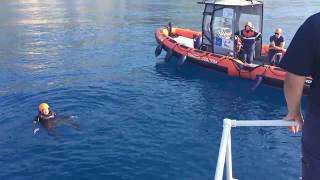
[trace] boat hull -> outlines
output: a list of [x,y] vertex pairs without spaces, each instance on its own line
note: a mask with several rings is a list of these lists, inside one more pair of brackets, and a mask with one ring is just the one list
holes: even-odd
[[[264,64],[260,65],[255,64],[251,65],[250,64],[246,64],[239,60],[232,57],[213,53],[189,47],[185,45],[174,40],[173,36],[180,36],[192,39],[193,37],[201,35],[201,33],[187,29],[177,28],[173,28],[170,37],[167,28],[158,28],[155,33],[155,37],[157,41],[165,51],[169,52],[173,55],[180,57],[185,57],[188,62],[219,72],[227,74],[228,76],[242,78],[252,80],[262,79],[261,83],[269,85],[275,87],[279,88],[283,88],[284,81],[286,72],[282,69],[278,67]],[[304,92],[307,93],[311,83],[312,83],[312,79],[308,77],[305,83]],[[265,46],[262,53],[267,54],[267,49]]]

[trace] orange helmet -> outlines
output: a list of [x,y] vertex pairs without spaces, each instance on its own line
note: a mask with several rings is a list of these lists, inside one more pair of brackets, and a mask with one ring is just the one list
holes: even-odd
[[46,103],[41,103],[38,108],[40,112],[42,112],[46,109],[49,109],[50,108],[48,104]]

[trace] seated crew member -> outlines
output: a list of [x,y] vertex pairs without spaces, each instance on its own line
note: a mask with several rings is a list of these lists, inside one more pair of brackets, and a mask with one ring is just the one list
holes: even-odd
[[[261,36],[261,33],[255,31],[253,26],[251,22],[249,20],[247,23],[246,21],[244,28],[240,33],[236,34],[236,38],[237,38],[240,37],[241,41],[242,44],[240,53],[241,55],[240,59],[249,64],[251,64],[253,61],[255,53],[255,49],[256,41],[260,40]],[[237,36],[238,34],[238,37]]]
[[283,52],[285,52],[285,48],[284,47],[285,43],[284,38],[282,35],[282,30],[281,28],[277,28],[275,31],[275,34],[270,37],[270,42],[268,56],[269,61],[271,65],[277,65],[279,64],[282,57]]

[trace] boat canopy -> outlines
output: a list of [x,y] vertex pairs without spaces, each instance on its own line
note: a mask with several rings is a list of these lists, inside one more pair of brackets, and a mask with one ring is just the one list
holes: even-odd
[[[252,22],[255,30],[262,33],[263,29],[263,2],[255,0],[250,1],[246,0],[216,0],[214,1],[204,1],[199,3],[205,5],[203,13],[202,30],[202,40],[201,49],[207,51],[219,54],[232,56],[237,57],[240,55],[235,51],[235,35],[239,33],[244,27],[245,22],[249,21]],[[262,39],[260,39],[256,44],[255,57],[259,57],[261,55]]]
[[202,4],[211,4],[227,6],[249,6],[263,4],[261,1],[251,0],[253,1],[249,0],[212,0],[208,1],[199,2]]

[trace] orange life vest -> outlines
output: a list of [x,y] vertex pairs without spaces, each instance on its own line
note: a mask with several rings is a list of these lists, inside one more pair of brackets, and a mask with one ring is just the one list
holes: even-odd
[[246,30],[242,30],[242,35],[246,37],[247,38],[254,37],[255,33],[253,30],[250,30],[248,33]]

